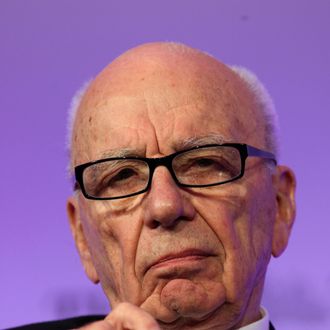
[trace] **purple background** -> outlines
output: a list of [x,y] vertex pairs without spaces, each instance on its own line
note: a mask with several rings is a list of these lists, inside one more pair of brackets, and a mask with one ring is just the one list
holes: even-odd
[[0,217],[1,221],[0,258],[0,328],[33,321],[38,321],[87,313],[107,313],[108,307],[99,287],[94,287],[85,277],[72,241],[66,219],[65,201],[71,187],[66,179],[65,127],[67,109],[72,95],[82,82],[94,75],[111,60],[128,48],[147,41],[169,40],[180,41],[209,52],[229,64],[241,64],[255,71],[271,92],[280,116],[282,132],[282,162],[294,168],[298,179],[297,203],[298,207],[297,219],[288,250],[281,258],[272,261],[264,295],[264,303],[278,329],[330,329],[330,221],[329,217],[330,155],[330,124],[330,0],[300,0],[284,1],[245,0],[107,1],[90,1],[0,0],[0,140],[1,152]]

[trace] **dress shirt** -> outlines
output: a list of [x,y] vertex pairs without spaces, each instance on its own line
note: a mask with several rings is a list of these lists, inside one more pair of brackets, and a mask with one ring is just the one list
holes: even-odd
[[239,330],[269,330],[269,315],[266,309],[265,308],[261,308],[260,313],[261,311],[262,318],[248,325],[239,328]]

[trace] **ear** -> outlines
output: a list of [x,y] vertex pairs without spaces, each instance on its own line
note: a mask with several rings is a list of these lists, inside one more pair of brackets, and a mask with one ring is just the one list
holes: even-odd
[[275,221],[274,226],[274,230],[272,244],[272,253],[275,258],[281,255],[287,246],[293,224],[294,222],[296,211],[295,195],[296,183],[295,175],[291,169],[285,166],[277,166],[275,174],[273,176],[273,184],[275,188],[277,208]]
[[81,261],[83,265],[85,272],[91,281],[95,284],[99,282],[99,278],[94,265],[89,248],[88,243],[85,236],[84,231],[81,220],[79,207],[77,197],[72,196],[67,199],[67,213],[69,221],[72,234],[75,241],[76,247],[79,253]]

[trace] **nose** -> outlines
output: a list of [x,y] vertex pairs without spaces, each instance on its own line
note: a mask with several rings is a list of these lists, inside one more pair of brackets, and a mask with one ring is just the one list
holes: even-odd
[[195,215],[195,210],[187,194],[183,192],[181,188],[177,186],[170,173],[166,167],[160,166],[155,169],[153,176],[151,185],[146,202],[146,211],[144,217],[145,224],[150,227],[153,228],[160,226],[169,228],[175,226],[180,221],[188,221],[193,219]]

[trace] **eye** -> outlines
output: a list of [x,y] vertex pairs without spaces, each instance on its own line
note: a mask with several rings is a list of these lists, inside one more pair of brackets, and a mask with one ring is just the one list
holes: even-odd
[[198,158],[189,164],[189,171],[194,171],[192,172],[198,171],[199,175],[209,175],[217,173],[219,174],[222,173],[222,175],[231,175],[237,171],[230,162],[223,158],[219,157],[204,157],[202,158]]
[[211,159],[207,158],[200,158],[195,161],[195,165],[199,166],[200,167],[207,167],[211,166],[215,164],[215,161]]
[[124,168],[126,169],[122,169],[119,173],[114,176],[109,180],[109,184],[122,181],[128,179],[136,174],[134,170],[129,168]]
[[146,162],[136,159],[112,159],[97,163],[92,166],[88,167],[84,174],[84,184],[87,192],[92,196],[105,198],[109,197],[109,198],[128,195],[132,193],[135,193],[145,188],[148,182],[149,174],[149,168]]

